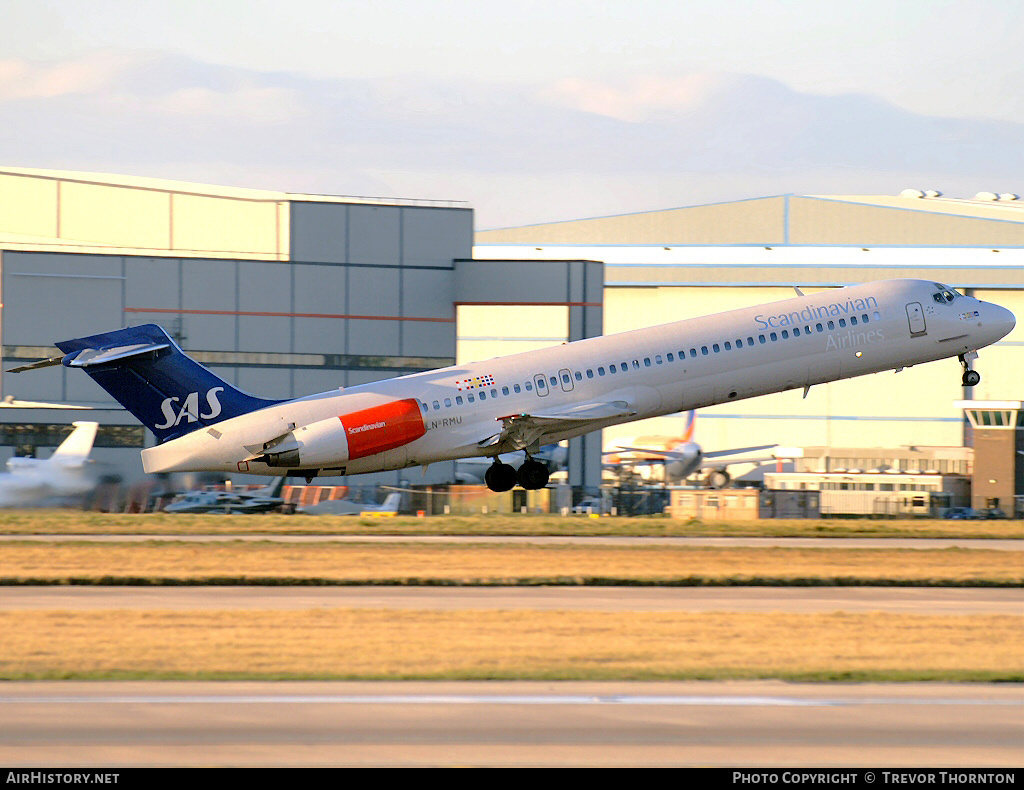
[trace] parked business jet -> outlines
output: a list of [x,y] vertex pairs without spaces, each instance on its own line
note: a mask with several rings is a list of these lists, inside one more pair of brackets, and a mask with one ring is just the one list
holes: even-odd
[[360,515],[369,515],[373,516],[386,515],[396,515],[401,504],[401,493],[395,492],[386,496],[384,502],[378,505],[370,503],[358,503],[347,499],[335,500],[324,500],[315,505],[300,507],[297,512],[309,514]]
[[715,488],[724,487],[730,479],[727,469],[731,464],[758,463],[768,460],[774,460],[774,456],[742,457],[746,454],[770,449],[778,445],[774,444],[720,450],[706,452],[695,440],[696,411],[691,409],[687,415],[686,427],[682,438],[670,440],[664,449],[652,447],[620,446],[606,454],[611,455],[610,462],[619,467],[658,464],[663,464],[665,481],[680,481],[697,472],[712,470],[707,477],[707,486]]
[[159,444],[141,451],[146,473],[208,470],[306,477],[369,473],[468,457],[525,451],[528,460],[518,469],[495,460],[485,479],[491,490],[540,489],[549,481],[547,468],[531,458],[538,448],[612,425],[892,369],[959,356],[966,387],[981,380],[971,366],[978,350],[1009,334],[1016,321],[1006,308],[957,293],[948,286],[923,280],[899,279],[861,284],[752,307],[321,393],[277,402],[245,394],[186,356],[162,328],[151,324],[59,342],[61,354],[48,362],[82,369],[154,433]]
[[88,474],[87,466],[98,428],[97,422],[74,422],[74,429],[48,459],[17,457],[7,460],[8,473],[0,475],[0,506],[11,507],[22,507],[37,504],[50,497],[65,497],[86,493],[95,487],[96,481]]
[[228,513],[241,514],[264,513],[280,510],[284,503],[282,489],[286,478],[282,476],[272,483],[259,489],[243,491],[211,491],[203,490],[186,492],[174,498],[163,510],[169,513]]

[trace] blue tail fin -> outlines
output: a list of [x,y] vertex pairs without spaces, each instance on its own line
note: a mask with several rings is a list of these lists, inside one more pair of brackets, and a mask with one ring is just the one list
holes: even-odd
[[263,399],[241,392],[186,355],[162,328],[153,323],[55,343],[65,356],[62,362],[66,367],[80,367],[104,389],[155,434],[160,443],[203,427],[280,402]]

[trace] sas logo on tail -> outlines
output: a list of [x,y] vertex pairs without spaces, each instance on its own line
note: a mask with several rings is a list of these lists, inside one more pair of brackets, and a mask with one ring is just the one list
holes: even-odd
[[214,387],[207,391],[205,395],[209,412],[199,414],[199,392],[193,392],[188,395],[179,410],[176,405],[179,401],[179,397],[171,397],[162,401],[161,409],[166,422],[153,426],[157,429],[167,429],[179,425],[184,417],[190,424],[200,419],[211,419],[220,415],[222,408],[216,394],[224,391],[224,387]]

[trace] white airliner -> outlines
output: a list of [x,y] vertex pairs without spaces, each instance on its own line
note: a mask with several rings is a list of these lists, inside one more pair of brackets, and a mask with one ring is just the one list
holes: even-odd
[[[727,470],[729,465],[758,463],[768,460],[774,460],[774,456],[741,457],[748,453],[770,449],[777,446],[773,444],[711,451],[705,451],[695,440],[696,411],[689,410],[685,431],[681,439],[670,440],[670,446],[663,449],[649,447],[619,446],[608,454],[612,456],[613,465],[617,467],[650,464],[663,464],[666,482],[684,480],[692,474],[707,469],[712,470],[706,479],[709,487],[722,488],[731,480]],[[626,452],[633,457],[622,457]]]
[[17,457],[7,460],[8,473],[0,475],[0,506],[11,507],[20,507],[37,504],[48,498],[72,496],[88,492],[95,487],[95,481],[88,473],[89,458],[98,428],[98,422],[74,422],[74,429],[48,459]]
[[147,473],[207,470],[307,477],[370,473],[463,458],[524,451],[529,459],[518,469],[497,461],[487,470],[486,483],[493,490],[542,488],[548,481],[548,469],[530,457],[538,448],[612,425],[952,357],[961,358],[965,387],[981,379],[971,367],[977,351],[1007,335],[1016,321],[1006,308],[963,295],[948,286],[923,280],[901,279],[866,283],[702,317],[282,401],[263,400],[241,392],[186,356],[162,328],[151,324],[56,343],[63,354],[48,362],[82,369],[155,433],[158,444],[141,452]]

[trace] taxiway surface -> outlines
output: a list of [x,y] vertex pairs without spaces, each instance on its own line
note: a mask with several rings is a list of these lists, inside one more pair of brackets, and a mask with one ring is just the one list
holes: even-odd
[[761,680],[754,682],[604,683],[469,682],[341,683],[8,683],[0,692],[0,764],[29,767],[238,766],[678,766],[1019,767],[1024,741],[1024,700],[1020,686],[980,684],[795,684]]

